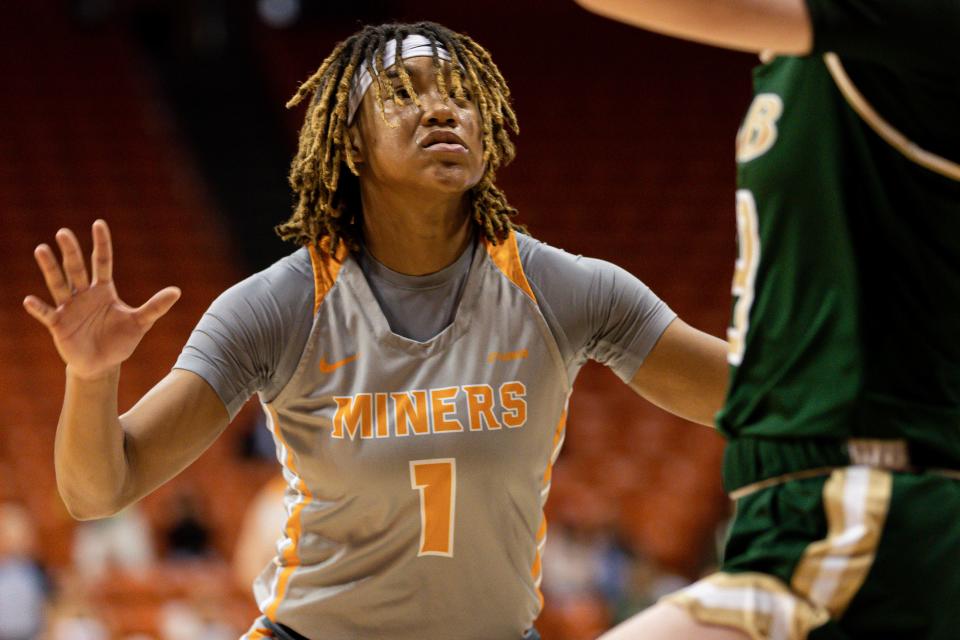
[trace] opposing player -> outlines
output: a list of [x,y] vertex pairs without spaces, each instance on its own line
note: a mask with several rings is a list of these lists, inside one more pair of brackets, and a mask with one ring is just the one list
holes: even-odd
[[723,480],[738,504],[721,572],[678,593],[604,638],[819,638],[955,639],[960,628],[960,578],[954,569],[960,561],[960,436],[960,127],[954,117],[960,105],[960,3],[954,1],[906,2],[899,0],[645,0],[579,0],[588,9],[657,31],[726,47],[767,53],[754,75],[755,97],[737,138],[739,255],[733,287],[735,298],[730,338],[731,390],[717,424],[729,438]]
[[532,627],[540,607],[541,553],[547,529],[542,509],[550,488],[551,466],[563,441],[567,401],[576,372],[589,357],[605,363],[644,397],[679,415],[710,425],[726,388],[725,343],[688,327],[634,277],[608,263],[570,256],[518,232],[510,218],[515,213],[494,183],[495,171],[515,155],[507,129],[517,130],[506,84],[487,52],[468,38],[432,23],[367,27],[339,45],[290,102],[310,101],[290,179],[299,200],[294,214],[278,231],[304,248],[222,294],[202,319],[171,373],[124,415],[116,415],[118,370],[149,326],[172,306],[179,292],[166,288],[137,311],[120,303],[111,281],[110,240],[105,222],[94,223],[93,282],[89,281],[76,239],[67,229],[57,233],[63,268],[46,245],[35,253],[57,307],[28,297],[27,310],[48,327],[67,366],[66,397],[57,436],[56,463],[60,491],[72,512],[83,519],[108,515],[148,493],[189,464],[212,442],[254,391],[263,401],[286,478],[288,520],[274,560],[259,577],[254,590],[263,615],[244,638],[516,639],[537,637]]

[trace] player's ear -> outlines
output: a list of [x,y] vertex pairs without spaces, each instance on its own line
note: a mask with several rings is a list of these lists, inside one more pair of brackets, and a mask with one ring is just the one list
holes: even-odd
[[349,126],[346,132],[345,145],[345,152],[350,155],[353,164],[359,168],[365,161],[365,149],[362,136],[356,121],[353,125]]

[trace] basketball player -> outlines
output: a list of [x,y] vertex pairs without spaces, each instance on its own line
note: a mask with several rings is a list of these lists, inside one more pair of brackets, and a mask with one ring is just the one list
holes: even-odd
[[960,536],[956,527],[960,512],[960,210],[960,2],[883,0],[580,0],[589,9],[649,29],[711,44],[766,53],[754,74],[755,97],[736,140],[739,177],[736,205],[740,252],[733,285],[735,300],[730,334],[731,390],[717,424],[729,439],[723,480],[738,503],[720,572],[672,596],[604,638],[800,639],[857,638],[947,639],[960,637]]
[[563,441],[567,402],[576,373],[589,357],[607,364],[640,394],[675,414],[710,425],[726,390],[726,343],[690,328],[636,278],[608,263],[572,256],[519,233],[509,218],[515,213],[494,183],[495,171],[515,155],[507,129],[518,129],[505,82],[486,51],[468,38],[433,23],[367,27],[339,45],[290,102],[310,101],[290,179],[299,204],[279,233],[303,248],[224,293],[202,318],[171,373],[121,417],[115,408],[119,368],[148,328],[172,306],[180,292],[166,288],[137,310],[120,303],[111,280],[111,247],[106,222],[93,223],[93,281],[89,280],[76,238],[68,229],[57,233],[63,269],[47,245],[35,253],[57,307],[30,296],[25,307],[49,328],[67,367],[67,387],[55,453],[59,488],[72,513],[81,518],[105,517],[153,490],[197,458],[255,391],[264,404],[288,486],[285,498],[288,517],[275,559],[260,575],[253,590],[263,615],[243,638],[312,638],[317,640],[457,638],[477,640],[535,638],[532,626],[540,608],[541,554],[547,530],[542,509],[550,488],[551,466]]

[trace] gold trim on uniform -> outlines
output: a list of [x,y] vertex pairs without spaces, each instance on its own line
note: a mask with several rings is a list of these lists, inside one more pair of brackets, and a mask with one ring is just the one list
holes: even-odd
[[761,573],[746,572],[742,573],[716,573],[674,594],[665,597],[662,601],[681,607],[700,623],[733,628],[744,632],[753,640],[804,640],[812,630],[826,623],[830,619],[827,610],[797,596],[780,579]]
[[953,180],[960,181],[960,164],[925,150],[910,140],[880,115],[859,91],[847,74],[838,56],[834,53],[828,53],[824,55],[825,63],[839,90],[853,110],[886,142],[911,161],[923,167]]
[[808,479],[816,477],[828,475],[840,467],[821,467],[794,472],[791,472],[749,484],[744,486],[729,493],[729,497],[735,501],[764,489],[770,488],[787,482]]
[[[822,498],[828,529],[826,538],[812,543],[806,549],[796,567],[789,587],[776,577],[760,573],[717,573],[663,599],[684,609],[698,622],[743,630],[752,640],[803,640],[814,629],[842,615],[863,584],[873,564],[890,504],[893,477],[890,472],[862,466],[834,469],[824,484]],[[808,477],[825,474],[824,468],[790,475],[792,480],[799,479],[802,473]],[[782,476],[767,482],[781,482],[786,478]],[[743,489],[758,490],[756,484]]]
[[791,583],[792,589],[799,595],[828,610],[832,617],[840,617],[865,580],[874,560],[890,504],[892,489],[892,476],[890,472],[859,466],[834,471],[823,487],[823,501],[828,527],[827,537],[808,546],[796,567]]

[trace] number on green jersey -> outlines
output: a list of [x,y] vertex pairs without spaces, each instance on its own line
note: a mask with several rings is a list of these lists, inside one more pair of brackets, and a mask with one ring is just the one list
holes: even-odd
[[727,336],[729,345],[728,358],[729,363],[736,366],[741,365],[749,323],[750,310],[754,299],[754,287],[757,268],[760,258],[760,243],[758,223],[757,208],[753,195],[750,190],[742,189],[736,192],[736,213],[738,236],[738,257],[735,264],[732,292],[736,299],[734,307],[732,326],[728,330]]

